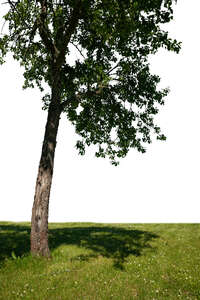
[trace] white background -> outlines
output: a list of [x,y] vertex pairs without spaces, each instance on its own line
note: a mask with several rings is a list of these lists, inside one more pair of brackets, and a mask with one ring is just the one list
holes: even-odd
[[[103,222],[200,222],[200,212],[199,208],[200,194],[199,174],[200,170],[200,98],[199,94],[200,84],[200,46],[199,17],[200,5],[199,0],[179,0],[175,8],[174,19],[167,27],[172,37],[183,42],[182,49],[179,55],[162,50],[151,60],[152,72],[161,76],[162,80],[161,84],[165,87],[169,86],[171,91],[166,100],[165,106],[161,107],[157,122],[167,136],[167,142],[154,141],[149,147],[146,154],[141,154],[132,149],[126,158],[121,160],[119,167],[114,167],[106,160],[95,158],[92,150],[88,151],[85,157],[79,156],[74,146],[76,141],[74,130],[64,114],[61,120],[57,142],[53,182],[50,201],[49,222],[56,222],[82,221]],[[7,63],[0,67],[0,184],[0,220],[19,221],[30,221],[37,172],[46,120],[46,112],[42,111],[41,93],[36,90],[22,90],[23,78],[22,71],[16,62],[8,56]],[[0,5],[0,14],[2,15],[4,5]]]

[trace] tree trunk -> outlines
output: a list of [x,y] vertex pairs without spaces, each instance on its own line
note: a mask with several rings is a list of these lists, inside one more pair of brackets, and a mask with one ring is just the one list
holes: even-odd
[[56,140],[60,117],[61,111],[59,103],[52,100],[52,101],[49,107],[48,114],[43,144],[41,157],[39,165],[38,174],[36,184],[34,200],[32,211],[31,230],[31,253],[34,255],[49,257],[51,256],[48,244],[48,212],[50,192],[52,180],[53,172],[54,156],[56,144]]

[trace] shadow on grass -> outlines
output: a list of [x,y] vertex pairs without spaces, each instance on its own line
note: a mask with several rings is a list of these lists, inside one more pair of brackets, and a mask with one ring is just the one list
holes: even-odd
[[11,256],[13,252],[16,257],[20,256],[20,257],[29,253],[30,249],[30,226],[23,225],[19,224],[10,224],[12,225],[6,224],[0,224],[0,263],[6,259],[7,258],[11,257]]
[[[111,225],[89,226],[82,224],[79,226],[69,227],[57,228],[53,229],[49,228],[49,243],[51,250],[55,249],[62,244],[71,245],[75,245],[92,251],[92,253],[84,255],[84,254],[78,256],[77,259],[84,261],[89,261],[91,258],[99,256],[110,258],[112,259],[116,268],[123,269],[123,265],[129,255],[140,256],[145,249],[154,250],[150,244],[153,239],[158,238],[158,235],[148,231],[144,231],[122,228]],[[0,225],[0,261],[4,260],[6,257],[10,257],[13,250],[16,256],[20,256],[28,254],[30,250],[30,227],[22,225]]]

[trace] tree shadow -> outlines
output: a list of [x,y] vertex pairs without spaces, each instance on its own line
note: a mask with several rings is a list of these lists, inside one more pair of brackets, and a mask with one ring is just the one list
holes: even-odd
[[123,269],[123,265],[129,255],[140,256],[145,249],[154,250],[150,243],[153,239],[158,238],[158,235],[147,231],[135,230],[117,227],[110,225],[112,226],[97,226],[83,227],[85,226],[70,228],[62,228],[54,229],[50,230],[50,234],[49,239],[51,247],[55,248],[61,244],[66,243],[66,244],[77,245],[86,249],[94,251],[91,255],[79,255],[77,259],[84,260],[89,260],[90,256],[92,257],[97,256],[101,256],[113,259],[114,265],[117,268]]
[[3,261],[7,258],[11,257],[12,253],[17,257],[19,256],[20,257],[29,253],[30,251],[30,226],[23,225],[19,224],[11,224],[13,225],[5,224],[0,224],[0,264]]
[[[50,249],[52,250],[58,247],[62,244],[73,245],[93,251],[89,254],[82,254],[72,259],[78,259],[84,261],[88,261],[94,257],[100,256],[113,259],[114,267],[122,270],[124,264],[129,255],[139,256],[143,254],[145,249],[154,250],[150,243],[153,239],[160,237],[152,232],[132,229],[123,228],[111,225],[104,225],[90,226],[82,224],[78,227],[77,226],[71,227],[55,228],[55,229],[50,226],[49,233],[49,241]],[[4,260],[6,257],[10,257],[13,250],[16,256],[22,256],[28,254],[30,250],[30,226],[18,225],[0,225],[0,261]]]

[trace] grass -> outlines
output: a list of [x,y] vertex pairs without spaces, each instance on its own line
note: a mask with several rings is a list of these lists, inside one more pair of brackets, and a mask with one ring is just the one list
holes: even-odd
[[0,222],[0,300],[14,300],[18,299],[35,300],[106,300],[114,299],[119,300],[139,299],[154,300],[200,299],[200,224],[105,224],[83,223],[69,223],[61,224],[53,223],[49,224],[49,242],[52,254],[52,260],[31,257],[29,243],[30,223]]

